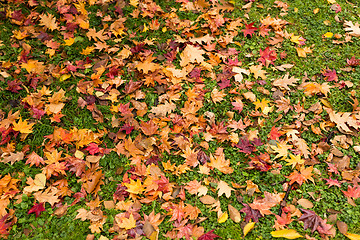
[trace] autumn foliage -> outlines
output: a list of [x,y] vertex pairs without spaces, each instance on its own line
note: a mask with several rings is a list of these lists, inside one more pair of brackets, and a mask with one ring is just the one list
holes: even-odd
[[[306,59],[315,55],[315,47],[300,32],[292,32],[290,20],[285,20],[292,1],[274,1],[272,6],[281,14],[253,19],[248,15],[253,8],[264,8],[263,4],[255,1],[241,1],[241,7],[236,1],[214,0],[177,0],[171,3],[148,0],[112,0],[66,1],[17,0],[0,9],[0,18],[11,32],[9,39],[0,42],[0,47],[8,45],[19,50],[15,56],[9,56],[0,61],[0,79],[2,93],[15,97],[0,112],[1,169],[15,169],[2,174],[0,180],[0,237],[11,239],[11,230],[18,220],[16,206],[22,203],[24,195],[32,199],[32,206],[26,209],[27,216],[40,217],[51,209],[53,215],[62,218],[70,208],[78,207],[73,221],[86,221],[89,225],[88,240],[96,234],[104,239],[189,239],[210,240],[222,237],[221,226],[236,225],[247,238],[264,221],[272,222],[273,230],[267,236],[289,238],[326,239],[338,236],[337,230],[351,239],[359,239],[358,235],[348,232],[345,223],[318,211],[323,200],[320,193],[307,192],[307,187],[321,183],[341,194],[342,204],[358,209],[360,195],[359,166],[346,151],[360,152],[359,141],[355,139],[360,128],[360,111],[353,80],[343,77],[342,72],[359,71],[360,60],[355,56],[344,60],[340,69],[326,67],[312,77],[305,72],[291,72],[295,63],[287,58]],[[332,106],[329,99],[333,89],[345,89],[350,92],[352,109],[343,113]],[[333,44],[347,44],[360,38],[359,23],[339,19],[344,29],[344,36],[334,37]],[[341,12],[341,5],[327,1],[332,4],[323,6],[335,13]],[[250,51],[245,46],[255,39],[261,43]],[[243,11],[244,17],[234,17],[234,11]],[[101,193],[112,184],[110,196]],[[110,161],[115,162],[116,170],[108,168]],[[196,15],[191,21],[183,12]],[[110,217],[104,210],[117,211]],[[337,210],[327,209],[331,213],[341,214]],[[288,46],[289,52],[284,51],[282,45]],[[296,91],[301,97],[293,97]],[[310,142],[308,135],[315,136]]]

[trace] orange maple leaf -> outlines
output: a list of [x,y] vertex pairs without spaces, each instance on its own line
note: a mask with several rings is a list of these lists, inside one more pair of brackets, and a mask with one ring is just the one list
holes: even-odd
[[210,163],[208,163],[208,166],[211,167],[218,169],[221,172],[225,174],[230,174],[233,172],[233,168],[230,167],[230,160],[225,160],[225,155],[222,153],[215,157],[212,156],[214,155],[210,155]]
[[292,183],[296,182],[300,185],[301,185],[308,180],[314,181],[312,177],[313,166],[311,166],[307,168],[304,168],[299,172],[295,170],[295,171],[290,174],[291,175],[286,178],[291,179],[290,184],[294,184]]

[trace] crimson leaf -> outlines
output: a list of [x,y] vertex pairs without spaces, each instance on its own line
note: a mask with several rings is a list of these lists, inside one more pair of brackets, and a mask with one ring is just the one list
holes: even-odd
[[213,233],[215,231],[213,230],[212,230],[208,232],[199,237],[198,240],[212,240],[216,238],[220,238],[219,236]]
[[28,212],[28,214],[35,213],[36,217],[37,218],[41,213],[41,212],[45,211],[44,203],[37,203],[39,204],[35,204]]

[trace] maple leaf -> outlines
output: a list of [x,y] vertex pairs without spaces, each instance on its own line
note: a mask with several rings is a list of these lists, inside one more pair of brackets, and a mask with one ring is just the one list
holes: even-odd
[[303,168],[303,169],[299,171],[301,172],[295,171],[288,176],[287,178],[291,180],[290,183],[290,185],[296,182],[300,185],[301,185],[308,180],[314,181],[313,180],[312,176],[313,166],[311,166],[307,168]]
[[126,134],[130,134],[134,128],[134,127],[129,124],[130,123],[126,123],[118,130],[121,131],[125,131]]
[[262,63],[264,66],[268,66],[269,64],[273,64],[274,66],[274,62],[277,58],[277,55],[275,51],[274,50],[270,50],[269,47],[268,47],[263,50],[260,49],[260,57],[257,61]]
[[214,103],[220,102],[224,100],[224,97],[228,94],[224,93],[226,92],[220,91],[216,88],[215,87],[211,93],[211,98]]
[[277,215],[275,215],[276,218],[274,227],[278,230],[283,228],[286,225],[290,224],[293,220],[292,218],[291,220],[291,213],[289,212],[286,214],[284,211],[281,216]]
[[39,203],[38,203],[33,206],[28,212],[28,214],[35,213],[36,217],[36,218],[40,216],[41,212],[45,211],[46,210],[44,206],[45,206],[45,203],[43,202]]
[[240,114],[243,109],[243,105],[244,106],[242,101],[240,100],[242,99],[237,98],[236,97],[235,102],[231,102],[231,103],[234,107],[233,110],[235,110],[239,111]]
[[272,140],[276,140],[282,135],[279,131],[281,128],[280,127],[278,128],[274,126],[271,128],[271,130],[269,134],[270,135],[269,139]]
[[28,124],[27,120],[22,121],[22,120],[21,116],[19,120],[17,123],[15,121],[13,124],[14,127],[13,128],[14,131],[20,131],[18,132],[23,133],[27,134],[32,133],[32,126],[36,123],[32,123]]
[[247,154],[251,154],[256,148],[252,145],[248,139],[244,138],[243,138],[241,139],[240,139],[238,143],[235,146],[239,148],[240,149],[239,151]]
[[117,214],[115,217],[117,223],[118,221],[118,226],[121,228],[123,228],[127,230],[131,229],[136,227],[136,222],[132,213],[131,213],[129,217],[117,218]]
[[245,24],[245,29],[240,30],[244,33],[244,37],[247,37],[249,34],[251,39],[252,35],[252,33],[253,35],[255,31],[259,29],[253,26],[255,22],[253,22],[249,24]]
[[9,217],[9,214],[7,214],[3,216],[0,220],[0,236],[5,238],[8,234],[9,236],[9,231],[11,226],[13,222],[9,222],[7,221]]
[[346,61],[348,66],[354,66],[352,67],[359,66],[360,64],[360,59],[356,59],[354,55],[353,57],[350,58],[352,59],[348,59],[347,57]]
[[305,54],[312,53],[312,50],[308,47],[303,48],[297,47],[296,48],[297,52],[299,57],[304,57],[308,56]]
[[38,202],[47,202],[51,204],[51,206],[55,206],[53,205],[61,200],[56,195],[56,193],[59,191],[54,187],[52,187],[45,190],[46,191],[40,192],[40,191],[33,194],[35,198]]
[[322,220],[314,211],[304,209],[300,209],[303,213],[299,219],[297,220],[304,222],[304,228],[305,230],[309,228],[311,228],[311,231],[312,233],[319,227]]
[[24,157],[24,153],[22,152],[16,152],[14,153],[10,153],[9,156],[7,156],[2,159],[1,158],[1,162],[5,163],[9,163],[9,161],[12,166],[15,162],[21,161]]
[[277,143],[277,146],[271,145],[271,147],[274,151],[278,153],[275,157],[276,158],[282,157],[280,158],[285,159],[286,159],[288,155],[288,150],[292,148],[292,146],[290,145],[286,145],[286,143],[284,142],[279,142],[281,143]]
[[261,109],[263,113],[265,109],[268,108],[268,103],[269,103],[271,102],[265,99],[262,99],[260,103],[259,99],[257,99],[256,102],[252,103],[255,105],[255,110],[258,110],[256,109],[261,108]]
[[200,240],[214,240],[215,238],[219,238],[221,237],[213,233],[214,231],[215,230],[210,230],[210,231],[202,235],[197,239]]
[[292,165],[292,169],[293,168],[297,165],[298,165],[302,166],[305,162],[305,160],[301,159],[301,155],[296,155],[296,156],[292,154],[290,154],[290,158],[289,160],[288,158],[284,160],[288,162],[286,165]]
[[270,170],[271,167],[272,166],[265,161],[270,159],[268,158],[270,158],[268,154],[262,154],[254,157],[250,157],[251,161],[248,163],[250,167],[253,167],[258,170],[263,172],[266,171]]
[[265,25],[262,24],[259,28],[259,35],[263,37],[267,36],[268,35],[270,34],[268,32],[271,30],[267,28],[269,26]]
[[346,197],[355,199],[360,198],[360,186],[355,186],[351,187],[349,184],[348,187],[347,191],[343,191],[342,189],[342,191]]
[[214,158],[211,154],[210,157],[210,161],[208,164],[209,167],[212,167],[217,169],[221,172],[226,174],[230,174],[233,172],[233,168],[230,167],[230,160],[225,160],[225,155],[222,153]]
[[224,79],[219,83],[218,84],[220,88],[221,89],[228,88],[226,87],[231,87],[230,80],[231,79]]
[[326,182],[326,185],[329,185],[329,187],[334,186],[336,186],[340,188],[341,186],[340,182],[336,179],[331,179],[331,176],[329,179],[323,178]]
[[157,70],[159,68],[159,64],[153,63],[152,61],[157,58],[155,58],[151,55],[147,57],[144,62],[142,62],[136,65],[136,67],[138,70],[142,70],[146,75],[147,73],[148,75],[149,71],[153,72]]
[[323,71],[323,76],[325,76],[325,79],[328,81],[333,81],[338,82],[338,78],[335,70],[334,68],[332,71],[329,69],[325,69],[327,70]]
[[246,214],[245,217],[245,222],[247,223],[251,220],[255,222],[258,222],[258,219],[264,216],[262,215],[261,215],[260,211],[256,209],[252,209],[248,204],[244,204],[243,202],[244,207],[239,211]]
[[158,126],[151,120],[147,121],[149,122],[141,122],[140,127],[144,134],[148,136],[150,136],[156,134],[157,134],[158,130]]
[[132,179],[131,178],[129,183],[124,183],[124,186],[128,187],[126,191],[133,194],[141,194],[144,190],[144,189],[140,180],[141,179],[137,179],[136,181]]
[[44,26],[47,29],[51,30],[51,31],[60,29],[59,28],[58,23],[57,24],[56,19],[52,14],[48,13],[47,15],[44,14],[40,15],[40,25]]

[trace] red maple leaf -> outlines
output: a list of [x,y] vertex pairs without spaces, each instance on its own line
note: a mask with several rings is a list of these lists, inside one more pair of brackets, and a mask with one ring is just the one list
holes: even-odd
[[123,131],[125,131],[126,134],[130,134],[134,128],[134,127],[129,124],[130,123],[126,123],[118,130]]
[[89,146],[84,150],[87,150],[91,155],[95,155],[97,153],[101,152],[102,149],[100,148],[99,147],[96,143],[90,143]]
[[272,140],[276,140],[283,134],[279,133],[280,128],[281,130],[280,126],[279,128],[277,128],[274,126],[273,126],[269,134],[270,135],[269,139]]
[[245,29],[240,30],[244,33],[245,38],[246,37],[247,37],[249,34],[251,38],[253,33],[254,34],[255,31],[259,29],[253,26],[254,22],[253,22],[249,24],[245,24]]
[[338,82],[338,79],[335,69],[331,70],[330,69],[326,69],[324,73],[323,71],[323,76],[325,76],[325,79],[328,81],[333,81]]
[[220,238],[219,236],[213,233],[215,231],[213,230],[210,231],[202,235],[197,239],[200,240],[212,240],[216,238]]
[[354,199],[356,199],[360,197],[360,188],[359,186],[355,186],[351,187],[349,184],[347,191],[341,191],[343,192],[345,196],[350,198],[350,197]]
[[35,213],[36,217],[37,218],[41,213],[41,212],[45,211],[44,203],[38,203],[34,205],[28,212],[28,214]]
[[360,65],[360,59],[356,59],[354,56],[350,59],[346,59],[348,67],[349,66],[356,66]]
[[247,154],[251,154],[252,152],[256,150],[256,148],[250,143],[248,139],[243,138],[239,140],[238,144],[234,145],[240,149],[239,151]]
[[341,187],[341,186],[338,180],[337,179],[333,179],[329,178],[329,179],[324,178],[325,181],[326,179],[326,184],[330,186],[330,187],[333,186]]
[[260,49],[260,57],[257,61],[262,63],[265,67],[266,66],[269,64],[273,64],[274,66],[274,62],[277,58],[277,55],[275,51],[273,50],[269,50],[269,47],[268,47],[263,50]]
[[224,79],[219,83],[218,84],[220,88],[221,89],[228,88],[226,87],[231,87],[230,80],[231,79]]

